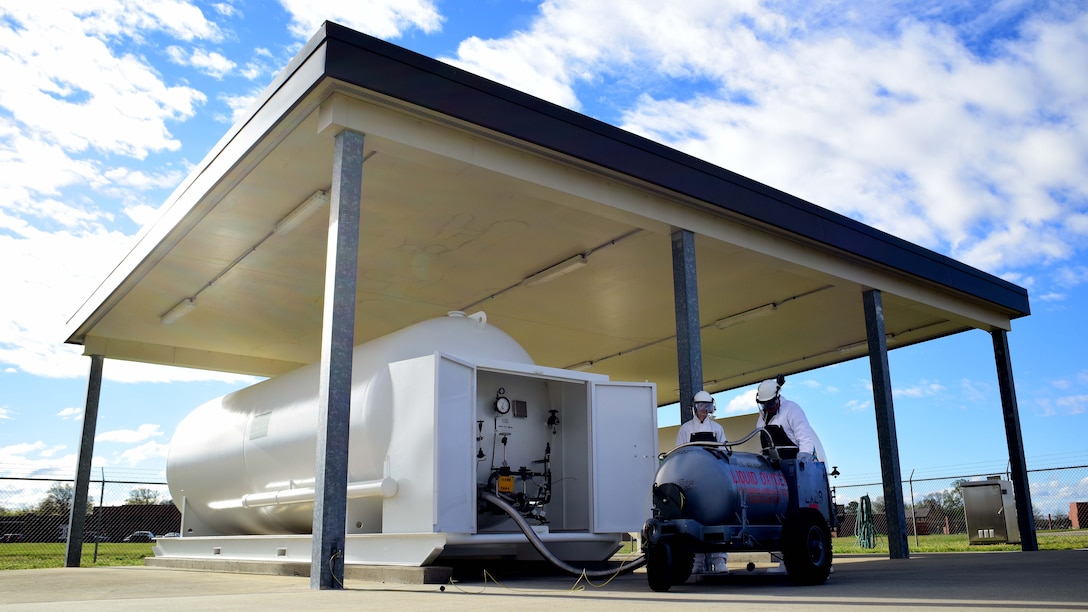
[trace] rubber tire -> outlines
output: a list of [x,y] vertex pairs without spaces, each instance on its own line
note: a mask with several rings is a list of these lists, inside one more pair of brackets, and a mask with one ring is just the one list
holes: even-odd
[[674,583],[674,571],[671,547],[666,543],[659,542],[647,548],[646,557],[646,573],[649,586],[654,592],[667,592]]
[[671,549],[672,567],[672,581],[674,585],[680,585],[685,583],[690,577],[693,571],[694,553],[690,550],[674,547]]
[[793,582],[798,585],[806,586],[823,584],[829,577],[832,564],[832,547],[830,529],[821,514],[816,510],[805,508],[788,518],[784,531],[783,546],[784,563],[788,574]]

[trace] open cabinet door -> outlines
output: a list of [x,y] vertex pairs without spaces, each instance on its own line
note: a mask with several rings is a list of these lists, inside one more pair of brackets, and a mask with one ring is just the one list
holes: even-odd
[[619,533],[640,531],[649,517],[651,490],[658,463],[656,387],[651,383],[598,382],[592,384],[591,446],[592,450],[593,533]]
[[389,367],[393,401],[393,420],[388,457],[389,474],[398,484],[397,494],[383,500],[383,533],[474,533],[476,528],[474,403],[475,387],[475,369],[473,365],[446,354],[437,354],[391,363]]

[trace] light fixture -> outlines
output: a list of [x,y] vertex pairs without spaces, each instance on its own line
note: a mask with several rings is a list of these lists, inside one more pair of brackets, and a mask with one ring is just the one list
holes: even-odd
[[865,347],[867,348],[868,340],[864,340],[837,347],[835,350],[840,353],[852,352],[853,350]]
[[276,224],[273,230],[273,234],[280,236],[285,236],[298,227],[318,210],[329,203],[330,198],[327,192],[322,190],[318,190],[305,201],[293,210]]
[[583,254],[579,254],[532,275],[523,280],[521,286],[533,286],[549,282],[559,277],[570,273],[584,266],[588,263],[588,258]]
[[[856,349],[865,347],[866,349],[868,344],[868,339],[836,347],[835,351],[842,353],[850,352]],[[885,343],[892,340],[897,336],[893,333],[885,333]]]
[[170,325],[186,315],[195,309],[195,301],[191,298],[185,298],[163,315],[160,320],[162,325]]
[[754,308],[717,320],[714,324],[718,329],[725,329],[743,322],[763,317],[770,314],[776,310],[777,306],[773,303],[770,303]]

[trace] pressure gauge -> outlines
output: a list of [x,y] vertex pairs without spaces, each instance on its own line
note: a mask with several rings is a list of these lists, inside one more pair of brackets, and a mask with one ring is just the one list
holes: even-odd
[[504,388],[500,388],[497,395],[494,405],[497,412],[503,415],[507,414],[511,408],[511,404],[510,399],[504,396]]

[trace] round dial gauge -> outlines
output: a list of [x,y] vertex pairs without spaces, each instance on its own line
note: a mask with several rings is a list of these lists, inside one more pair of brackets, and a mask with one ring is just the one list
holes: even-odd
[[495,403],[495,408],[498,413],[503,414],[507,414],[511,408],[511,404],[509,399],[505,396],[501,396],[496,398]]

